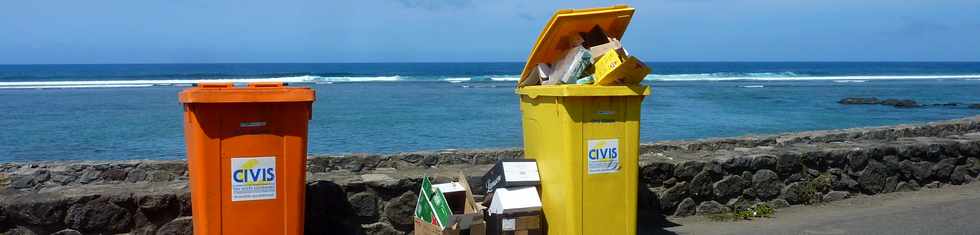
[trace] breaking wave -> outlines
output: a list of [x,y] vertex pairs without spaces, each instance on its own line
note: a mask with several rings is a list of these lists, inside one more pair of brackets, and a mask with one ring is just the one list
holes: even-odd
[[980,79],[980,74],[950,75],[852,75],[830,76],[820,76],[792,73],[794,72],[781,72],[777,73],[712,73],[690,74],[671,74],[667,75],[655,74],[648,75],[644,80],[653,81],[738,81],[742,80],[751,81],[794,81],[817,80],[832,80],[836,82],[865,82],[869,80],[901,80],[924,79]]
[[[442,82],[457,83],[480,82],[515,82],[519,80],[519,75],[499,75],[453,76],[402,76],[398,75],[384,76],[336,76],[299,75],[293,76],[254,78],[217,78],[195,79],[142,79],[128,80],[124,79],[112,80],[75,80],[53,81],[49,80],[35,81],[20,81],[0,82],[0,89],[45,89],[96,88],[119,88],[163,86],[189,86],[199,83],[228,83],[241,84],[257,82],[279,82],[297,84],[324,84],[370,82]],[[820,76],[801,74],[790,72],[778,72],[774,73],[708,73],[686,74],[653,74],[646,76],[645,80],[650,81],[790,81],[825,80],[841,83],[860,83],[872,80],[944,79],[980,80],[980,74],[948,75],[856,75]]]

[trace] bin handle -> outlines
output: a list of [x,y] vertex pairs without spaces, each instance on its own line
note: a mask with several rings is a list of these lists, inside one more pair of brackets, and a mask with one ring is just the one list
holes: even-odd
[[203,88],[231,88],[233,87],[233,83],[218,83],[208,82],[205,82],[197,84],[198,87]]
[[284,83],[282,82],[252,82],[254,83],[249,83],[248,86],[250,88],[279,88],[284,87]]

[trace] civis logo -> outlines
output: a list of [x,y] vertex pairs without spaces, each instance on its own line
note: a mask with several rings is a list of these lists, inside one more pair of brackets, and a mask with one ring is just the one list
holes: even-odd
[[[593,161],[597,161],[606,162],[618,159],[618,140],[592,140],[596,142],[590,141],[590,146],[588,154],[589,159]],[[612,144],[609,142],[616,142]]]
[[256,159],[249,159],[238,168],[238,170],[233,171],[233,179],[235,182],[242,183],[247,186],[266,185],[270,184],[275,181],[275,167],[258,168],[259,161]]
[[231,195],[232,201],[242,201],[276,199],[276,178],[277,174],[276,167],[276,157],[241,157],[241,158],[231,158]]
[[590,175],[591,174],[614,173],[619,171],[619,162],[620,156],[618,139],[600,139],[596,140],[588,140],[587,143],[588,148],[586,156],[588,160],[588,170]]

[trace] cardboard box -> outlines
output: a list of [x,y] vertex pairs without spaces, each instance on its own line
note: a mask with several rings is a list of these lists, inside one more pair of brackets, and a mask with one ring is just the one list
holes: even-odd
[[622,48],[622,44],[618,40],[613,38],[609,38],[609,42],[589,48],[590,52],[593,55],[591,63],[595,63],[601,56],[610,51],[615,50]]
[[526,234],[530,235],[545,234],[543,226],[545,224],[539,210],[534,212],[527,212],[504,215],[502,214],[498,214],[490,215],[487,219],[486,230],[488,235],[521,235]]
[[609,51],[602,55],[600,59],[594,64],[595,71],[594,77],[595,79],[594,85],[626,85],[639,84],[651,70],[644,63],[634,56],[629,56],[625,49],[620,48],[618,49]]
[[596,25],[588,33],[581,33],[583,40],[584,38],[583,46],[589,49],[591,56],[591,62],[594,63],[603,55],[608,51],[622,48],[622,45],[619,40],[608,36],[602,28]]
[[552,72],[551,68],[548,64],[540,63],[535,66],[535,68],[522,83],[523,86],[530,86],[539,85],[541,82],[549,80],[549,76]]
[[494,193],[487,211],[488,215],[487,220],[487,234],[543,234],[543,227],[544,223],[542,215],[540,197],[536,187],[532,186],[526,187],[500,188]]
[[[428,178],[423,178],[423,187],[420,191],[419,202],[416,207],[416,212],[414,228],[415,234],[426,235],[434,235],[438,234],[447,235],[469,234],[474,235],[485,235],[486,225],[484,218],[484,207],[476,202],[465,176],[461,172],[454,180],[454,182],[434,185],[428,184]],[[427,206],[441,207],[440,205],[432,204],[425,204],[423,196],[426,191],[435,192],[442,196],[445,201],[445,208],[451,211],[451,215],[447,216],[442,223],[426,218],[424,214],[425,210],[436,211]]]
[[521,186],[535,186],[540,185],[540,178],[535,160],[531,159],[514,159],[512,160],[502,160],[497,162],[482,178],[483,182],[488,194],[494,192],[495,189],[499,188]]

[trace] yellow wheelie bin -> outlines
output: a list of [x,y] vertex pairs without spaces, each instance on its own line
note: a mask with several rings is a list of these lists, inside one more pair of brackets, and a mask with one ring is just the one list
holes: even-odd
[[610,7],[579,10],[559,10],[550,20],[538,39],[524,68],[516,93],[520,96],[525,157],[537,160],[541,182],[541,196],[548,234],[636,234],[639,127],[641,103],[650,90],[648,86],[638,84],[610,86],[568,84],[524,86],[524,81],[538,63],[549,63],[559,60],[566,48],[561,45],[572,34],[588,31],[598,25],[612,38],[620,39],[631,19],[634,9],[627,6]]

